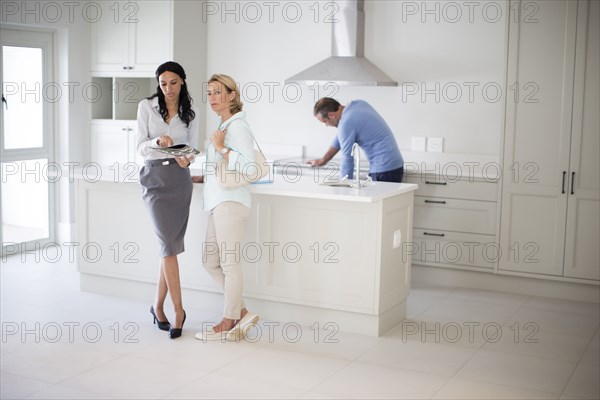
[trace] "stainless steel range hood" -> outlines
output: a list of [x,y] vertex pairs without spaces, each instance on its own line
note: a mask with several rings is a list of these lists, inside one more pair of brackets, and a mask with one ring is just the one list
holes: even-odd
[[310,67],[286,80],[285,83],[300,83],[311,84],[315,83],[323,84],[331,82],[341,85],[374,86],[397,86],[398,84],[376,66],[364,57],[364,0],[342,0],[334,2],[340,7],[333,17],[338,20],[332,24],[332,56]]

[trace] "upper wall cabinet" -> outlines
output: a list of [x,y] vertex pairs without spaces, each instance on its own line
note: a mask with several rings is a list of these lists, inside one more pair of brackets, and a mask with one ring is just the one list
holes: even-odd
[[95,2],[95,6],[98,11],[98,15],[90,25],[91,49],[91,73],[96,76],[145,76],[152,77],[157,66],[173,58],[173,2],[168,0],[144,1],[109,1]]
[[[154,74],[159,65],[170,60],[180,63],[186,71],[188,89],[198,105],[202,100],[203,84],[206,80],[206,25],[202,20],[203,1],[150,0],[128,1],[111,1],[91,2],[88,11],[98,8],[98,17],[90,24],[91,34],[91,67],[92,83],[97,95],[90,103],[92,118],[90,126],[90,160],[107,165],[129,161],[137,161],[133,143],[137,126],[136,119],[138,102],[156,92],[157,84]],[[200,107],[198,118],[204,121],[204,109]],[[202,136],[197,145],[204,142]]]
[[[600,223],[599,168],[600,128],[598,114],[600,108],[599,93],[599,1],[536,1],[510,2],[513,10],[529,9],[528,18],[510,22],[509,30],[508,83],[528,91],[507,101],[505,135],[500,244],[502,252],[499,269],[505,271],[594,280],[600,280],[599,227]],[[532,5],[536,15],[531,17]]]
[[206,79],[206,24],[202,17],[204,3],[199,1],[149,0],[137,1],[112,1],[92,2],[100,17],[94,18],[90,25],[90,33],[91,75],[96,77],[137,78],[154,78],[155,69],[161,64],[171,60],[180,63],[186,71],[188,76],[187,82],[193,96],[198,97],[204,88],[202,84]]

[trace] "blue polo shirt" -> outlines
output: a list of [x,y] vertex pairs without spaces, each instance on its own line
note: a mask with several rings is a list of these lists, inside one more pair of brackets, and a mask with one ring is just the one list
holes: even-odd
[[338,125],[338,132],[331,146],[340,150],[342,156],[340,172],[340,177],[348,176],[349,179],[353,179],[354,159],[351,154],[353,144],[357,142],[369,161],[370,167],[370,173],[380,173],[394,170],[403,167],[404,161],[391,129],[380,115],[366,102],[362,100],[353,100],[345,107]]

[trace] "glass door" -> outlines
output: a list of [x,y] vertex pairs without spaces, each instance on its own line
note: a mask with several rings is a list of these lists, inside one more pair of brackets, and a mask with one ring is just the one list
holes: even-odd
[[2,254],[10,254],[34,250],[52,241],[54,234],[54,212],[52,178],[49,174],[53,160],[52,144],[53,132],[53,111],[52,102],[46,99],[56,100],[52,94],[53,60],[52,34],[44,32],[34,32],[1,28],[0,77],[2,84],[2,104],[0,114],[0,211]]

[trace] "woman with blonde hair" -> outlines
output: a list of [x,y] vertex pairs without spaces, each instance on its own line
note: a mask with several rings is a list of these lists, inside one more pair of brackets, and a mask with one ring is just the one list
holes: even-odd
[[[220,322],[200,333],[196,334],[196,338],[203,340],[213,340],[218,339],[238,340],[243,337],[247,329],[258,321],[259,315],[248,313],[242,297],[243,287],[243,275],[240,252],[243,245],[247,220],[249,216],[251,204],[251,196],[247,186],[226,189],[220,186],[217,175],[193,176],[193,182],[204,183],[204,209],[210,212],[204,246],[204,267],[224,293],[224,306],[223,317]],[[255,162],[254,151],[254,138],[250,127],[245,119],[245,114],[236,82],[229,75],[215,74],[209,79],[207,95],[210,106],[215,113],[220,116],[220,128],[213,132],[206,153],[206,165],[215,165],[225,159],[229,170],[243,172],[245,167]],[[218,251],[206,251],[210,248]]]

